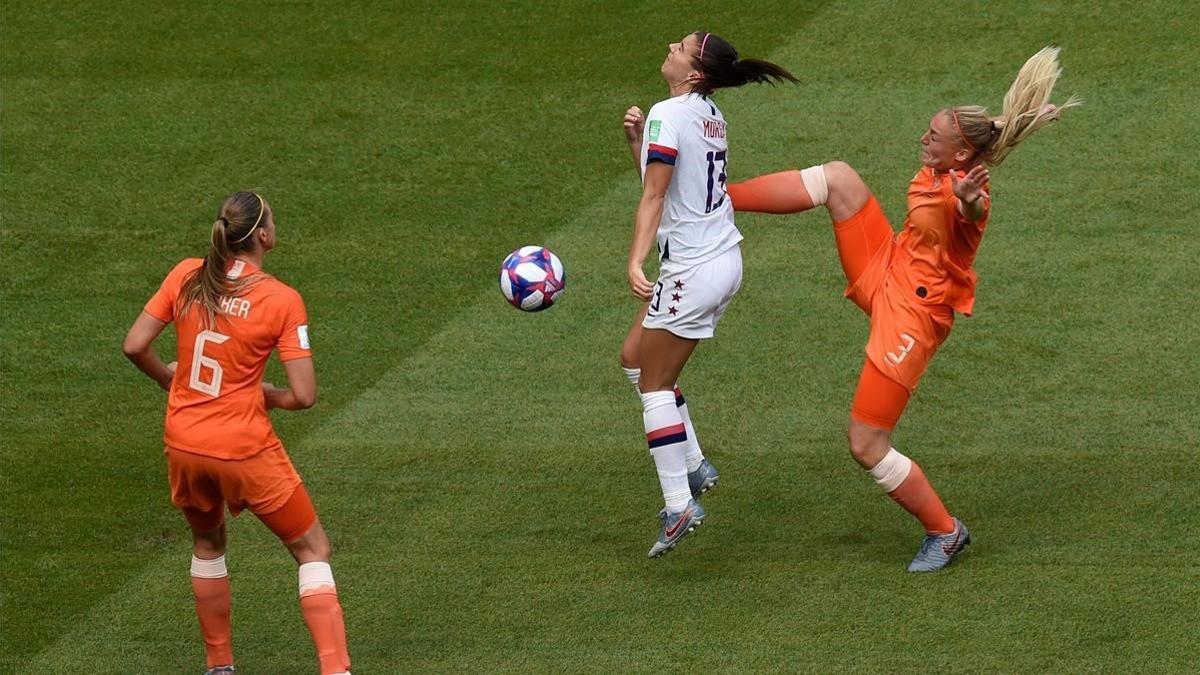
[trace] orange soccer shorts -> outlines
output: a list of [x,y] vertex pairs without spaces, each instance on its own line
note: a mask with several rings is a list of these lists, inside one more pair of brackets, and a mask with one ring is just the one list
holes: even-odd
[[953,310],[944,305],[927,305],[920,302],[917,289],[911,288],[904,271],[897,268],[894,233],[876,198],[872,196],[853,217],[833,224],[839,255],[848,283],[846,296],[870,316],[870,333],[866,350],[867,356],[855,394],[851,414],[854,419],[878,428],[893,429],[934,354],[947,337],[953,322]]
[[953,321],[953,312],[945,305],[927,306],[908,301],[894,291],[898,284],[889,277],[874,296],[870,321],[871,325],[866,350],[867,355],[855,394],[851,414],[854,419],[878,428],[893,429],[937,350],[949,334]]
[[871,313],[870,295],[878,284],[882,274],[886,270],[894,240],[894,232],[876,198],[872,194],[857,213],[845,220],[834,223],[833,227],[840,261],[848,284],[846,295],[865,312]]
[[950,333],[954,319],[953,309],[943,304],[925,304],[919,301],[918,289],[913,288],[899,262],[894,259],[889,268],[881,274],[881,280],[870,296],[870,332],[866,349],[867,357],[884,375],[904,386],[910,393],[915,389],[933,357]]
[[866,348],[867,358],[855,396],[852,417],[878,428],[893,429],[911,394],[915,389],[936,352],[948,336],[953,324],[953,310],[947,305],[924,305],[908,297],[913,294],[895,270],[885,274],[878,288],[871,294],[870,331]]
[[197,531],[211,531],[222,524],[225,505],[235,517],[246,507],[255,514],[285,543],[299,538],[316,522],[316,515],[310,498],[289,458],[280,444],[242,460],[224,460],[166,447],[166,453],[172,503],[183,511],[190,525]]
[[868,358],[864,360],[858,384],[855,391],[851,411],[851,418],[878,429],[894,430],[910,398],[910,392],[901,384],[887,377]]

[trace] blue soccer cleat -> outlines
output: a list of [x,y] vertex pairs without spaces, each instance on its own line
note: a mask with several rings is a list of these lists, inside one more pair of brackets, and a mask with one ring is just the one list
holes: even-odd
[[964,524],[958,519],[954,518],[955,530],[950,533],[942,535],[926,535],[919,551],[907,568],[909,572],[929,572],[941,570],[949,564],[955,556],[964,551],[971,541],[970,533]]
[[720,477],[718,472],[714,465],[705,457],[696,470],[688,473],[688,480],[691,493],[693,498],[697,499],[716,485]]
[[225,665],[223,666],[219,666],[207,669],[203,675],[233,675],[237,672],[233,665]]
[[684,510],[677,514],[670,514],[665,509],[658,514],[663,522],[661,530],[657,540],[648,553],[648,557],[657,558],[674,548],[682,538],[702,524],[706,514],[705,510],[693,499],[688,502]]

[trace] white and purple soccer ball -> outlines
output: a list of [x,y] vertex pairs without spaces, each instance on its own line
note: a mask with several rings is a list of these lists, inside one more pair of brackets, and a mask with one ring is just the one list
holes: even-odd
[[540,311],[548,308],[558,301],[565,285],[565,271],[560,259],[548,249],[537,246],[524,246],[508,255],[501,266],[499,283],[501,291],[508,302],[519,309],[530,312]]

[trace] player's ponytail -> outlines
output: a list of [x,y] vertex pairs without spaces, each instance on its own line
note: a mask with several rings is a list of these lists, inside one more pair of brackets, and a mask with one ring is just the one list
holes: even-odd
[[253,246],[251,236],[263,223],[268,214],[268,208],[264,200],[257,193],[244,191],[236,193],[225,200],[211,229],[209,249],[201,266],[186,278],[180,291],[180,311],[186,311],[195,303],[205,310],[208,328],[214,326],[216,314],[222,313],[220,302],[221,296],[235,296],[255,281],[255,277],[228,278],[226,271],[238,252],[250,250]]
[[1059,106],[1049,104],[1052,90],[1062,71],[1057,58],[1060,50],[1056,47],[1044,47],[1023,65],[1004,98],[1002,114],[997,118],[991,117],[983,106],[960,106],[949,109],[951,120],[967,148],[977,152],[984,163],[999,166],[1013,148],[1041,128],[1057,120],[1064,109],[1081,105],[1082,101],[1073,96]]
[[794,83],[798,82],[797,78],[784,68],[765,60],[740,58],[736,49],[728,42],[716,34],[704,32],[698,32],[694,34],[701,46],[693,65],[703,73],[703,77],[692,87],[694,92],[707,95],[718,89],[736,87],[751,83],[764,83],[773,84],[777,81],[787,80]]

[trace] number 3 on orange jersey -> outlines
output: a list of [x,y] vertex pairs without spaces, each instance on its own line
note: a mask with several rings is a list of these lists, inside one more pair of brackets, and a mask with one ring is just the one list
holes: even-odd
[[[203,350],[207,342],[222,344],[230,337],[210,330],[204,330],[197,335],[194,345],[194,353],[188,386],[192,389],[209,395],[215,398],[219,396],[222,377],[222,368],[217,360],[203,355]],[[200,379],[201,367],[206,367],[212,371],[212,376],[210,381],[206,383]]]
[[886,355],[887,359],[894,365],[899,365],[907,356],[915,344],[915,339],[907,333],[901,333],[900,336],[906,343],[897,346],[898,354],[894,352],[888,352]]

